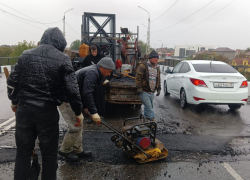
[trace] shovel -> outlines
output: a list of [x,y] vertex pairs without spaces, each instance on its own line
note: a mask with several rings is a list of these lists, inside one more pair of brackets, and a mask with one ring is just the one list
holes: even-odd
[[30,180],[38,180],[39,175],[40,171],[40,165],[38,159],[38,157],[34,150],[33,149],[32,158],[32,162],[30,174]]

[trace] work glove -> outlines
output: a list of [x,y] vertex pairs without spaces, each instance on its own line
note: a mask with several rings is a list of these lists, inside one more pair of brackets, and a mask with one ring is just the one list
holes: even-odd
[[159,96],[160,94],[160,90],[158,90],[156,96]]
[[17,112],[16,111],[18,105],[13,105],[11,102],[11,108],[13,112]]
[[105,80],[103,83],[103,85],[108,85],[109,84],[109,80]]
[[98,126],[100,124],[101,120],[101,119],[98,113],[96,113],[92,115],[92,120],[96,122]]
[[76,119],[78,123],[75,124],[76,127],[80,126],[82,123],[84,119],[82,112],[79,116],[76,116]]
[[139,95],[143,93],[143,91],[140,87],[138,90],[137,88],[137,92]]

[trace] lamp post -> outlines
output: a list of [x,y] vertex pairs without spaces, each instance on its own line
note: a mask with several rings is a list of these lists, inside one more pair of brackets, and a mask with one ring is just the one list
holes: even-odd
[[165,57],[165,53],[163,51],[163,41],[159,40],[157,40],[162,42],[161,51],[161,57],[163,57],[163,52]]
[[163,47],[163,41],[159,40],[157,40],[162,42],[162,49]]
[[70,9],[65,12],[64,11],[63,24],[63,35],[65,38],[65,13],[71,10],[73,10],[73,8]]
[[148,13],[148,25],[147,38],[147,49],[146,53],[149,53],[150,51],[150,15],[148,11],[143,8],[139,6],[137,6]]

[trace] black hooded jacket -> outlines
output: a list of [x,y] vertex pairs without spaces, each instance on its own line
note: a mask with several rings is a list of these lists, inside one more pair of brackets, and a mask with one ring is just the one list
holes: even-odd
[[97,109],[98,104],[96,104],[102,102],[99,98],[100,96],[98,95],[100,86],[103,86],[102,83],[104,79],[98,66],[98,65],[95,64],[81,69],[77,71],[76,72],[76,77],[78,82],[79,88],[81,95],[83,106],[83,108],[88,108],[88,109],[92,115],[98,112],[98,107]]
[[62,53],[65,48],[67,43],[61,31],[57,28],[49,28],[44,33],[41,39],[40,44],[38,47],[24,51],[19,58],[18,61],[10,75],[7,81],[8,89],[8,96],[14,105],[23,103],[44,108],[53,108],[62,104],[63,100],[63,90],[69,101],[72,108],[76,115],[80,115],[82,106],[79,90],[75,74],[70,59],[66,54]]
[[96,64],[104,57],[105,57],[102,53],[101,55],[101,50],[99,46],[96,44],[92,44],[95,45],[97,48],[97,56],[93,56],[91,53],[91,49],[89,49],[90,54],[86,56],[84,60],[83,61],[82,67],[84,67],[82,68],[89,66],[94,64],[92,63]]

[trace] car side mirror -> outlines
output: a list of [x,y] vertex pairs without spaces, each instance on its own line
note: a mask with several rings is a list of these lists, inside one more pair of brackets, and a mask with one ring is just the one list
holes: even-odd
[[165,70],[166,73],[170,73],[171,74],[173,72],[169,69]]

